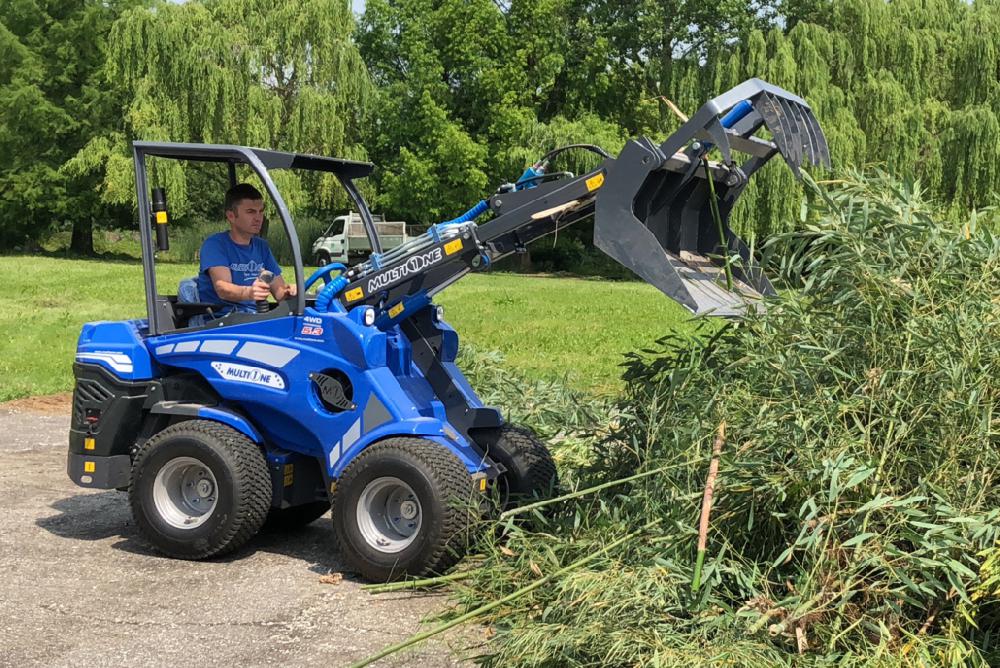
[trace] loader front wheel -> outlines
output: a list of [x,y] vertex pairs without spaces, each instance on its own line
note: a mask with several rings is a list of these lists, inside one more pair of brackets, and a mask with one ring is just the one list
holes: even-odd
[[421,438],[397,437],[374,444],[361,453],[347,468],[337,483],[332,502],[335,535],[343,557],[348,567],[372,581],[383,582],[402,578],[443,572],[462,557],[472,537],[479,505],[470,474],[460,460],[443,446]]
[[508,470],[498,478],[496,488],[497,498],[501,511],[510,509],[531,501],[546,498],[552,495],[558,487],[558,478],[555,464],[547,448],[532,431],[524,427],[509,424],[503,426],[496,437],[489,440],[486,446],[488,456],[502,464]]
[[267,515],[272,494],[270,477],[264,456],[259,447],[242,434],[223,424],[204,420],[192,420],[175,424],[154,435],[141,446],[133,462],[129,500],[134,520],[142,536],[157,550],[171,557],[196,560],[220,555],[237,549],[258,532]]

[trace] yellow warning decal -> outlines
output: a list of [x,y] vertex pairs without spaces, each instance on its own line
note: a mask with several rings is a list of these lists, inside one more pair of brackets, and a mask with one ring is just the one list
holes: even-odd
[[84,461],[84,471],[87,473],[91,473],[95,472],[95,462],[91,461]]
[[91,437],[86,437],[84,443],[84,450],[94,450],[96,446],[95,443],[95,439]]
[[166,224],[168,221],[168,216],[166,211],[156,211],[155,214],[155,220],[157,224]]
[[599,173],[586,180],[586,185],[589,191],[595,190],[603,185],[605,177],[603,173]]
[[487,483],[487,482],[486,478],[481,478],[480,481],[479,486],[479,490],[482,492],[486,491]]
[[284,471],[283,486],[286,487],[293,485],[294,475],[294,464],[286,464],[284,467]]
[[459,251],[463,248],[463,243],[461,239],[457,238],[449,242],[444,245],[445,254],[450,255],[455,253]]
[[390,318],[393,318],[404,311],[404,304],[401,302],[389,309],[388,314]]
[[364,295],[363,289],[361,287],[357,287],[345,293],[345,296],[348,301],[355,301],[361,299]]

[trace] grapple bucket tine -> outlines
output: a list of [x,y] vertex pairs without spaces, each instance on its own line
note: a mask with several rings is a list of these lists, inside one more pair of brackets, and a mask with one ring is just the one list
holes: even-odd
[[775,98],[765,93],[761,97],[757,105],[766,126],[772,134],[773,141],[779,152],[796,175],[799,175],[798,166],[790,159],[792,138],[787,122],[784,118],[784,113],[782,108]]
[[[810,106],[795,95],[754,78],[713,99],[658,147],[645,138],[629,142],[617,158],[604,161],[605,181],[596,197],[594,242],[598,248],[695,313],[731,316],[756,308],[762,298],[775,292],[743,241],[728,227],[729,214],[750,178],[776,153],[780,154],[798,178],[803,160],[813,165],[829,165],[829,147]],[[729,147],[753,156],[739,168],[730,161]],[[707,163],[707,153],[715,145],[724,153],[724,164]],[[772,133],[771,142],[752,136],[763,125]],[[713,216],[710,197],[713,189],[717,200],[719,220]],[[709,177],[715,188],[709,190]]]
[[818,155],[819,161],[816,165],[828,168],[831,166],[831,159],[828,146],[824,135],[820,127],[817,119],[811,110],[804,110],[805,119],[816,139],[819,150]]
[[775,99],[782,110],[782,120],[788,128],[788,142],[787,144],[789,152],[788,159],[793,165],[793,171],[798,178],[802,162],[802,137],[796,125],[791,103],[779,97]]
[[789,104],[796,121],[796,124],[799,129],[802,147],[804,156],[812,166],[817,164],[817,152],[811,129],[805,120],[802,106],[795,104]]

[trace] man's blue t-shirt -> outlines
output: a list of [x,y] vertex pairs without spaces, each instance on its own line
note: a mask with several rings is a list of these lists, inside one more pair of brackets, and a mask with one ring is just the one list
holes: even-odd
[[256,311],[254,302],[250,300],[241,302],[229,302],[220,298],[215,290],[208,272],[209,267],[223,266],[228,267],[232,276],[232,283],[241,286],[251,286],[263,268],[269,270],[276,276],[281,275],[281,268],[277,263],[266,241],[259,237],[252,237],[250,244],[244,246],[234,242],[228,232],[222,232],[209,236],[204,242],[200,251],[200,270],[197,283],[200,302],[233,305],[237,310],[251,313]]

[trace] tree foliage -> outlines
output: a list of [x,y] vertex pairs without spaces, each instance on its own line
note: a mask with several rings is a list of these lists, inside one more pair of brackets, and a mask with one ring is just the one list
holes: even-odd
[[[366,156],[359,139],[372,90],[367,71],[351,38],[354,22],[347,0],[215,0],[180,4],[164,2],[128,11],[114,26],[104,73],[107,82],[124,87],[130,94],[121,125],[113,132],[94,138],[75,160],[79,171],[102,170],[104,201],[119,203],[134,202],[128,145],[130,139],[227,143],[355,158]],[[154,178],[168,189],[174,211],[180,214],[204,204],[204,186],[179,163],[154,164]],[[281,174],[281,187],[290,205],[327,201],[337,191],[333,179]],[[215,192],[211,209],[217,211],[221,193]]]
[[0,152],[4,157],[0,170],[0,248],[25,245],[63,224],[72,225],[74,251],[92,252],[91,231],[94,220],[100,217],[105,221],[121,216],[121,210],[103,211],[96,199],[94,178],[66,172],[64,165],[93,135],[104,130],[116,102],[100,89],[98,74],[104,60],[105,39],[115,17],[132,2],[90,2],[86,0],[3,0],[0,4]]
[[[993,202],[1000,185],[1000,5],[994,0],[754,0],[370,0],[356,21],[347,0],[197,0],[180,4],[97,3],[92,0],[8,0],[0,34],[0,108],[4,119],[0,140],[10,164],[0,175],[5,243],[73,218],[99,221],[105,205],[128,206],[134,201],[130,139],[229,142],[370,159],[379,167],[366,192],[384,213],[420,225],[456,216],[557,144],[591,140],[614,152],[632,135],[662,140],[679,125],[666,100],[690,114],[707,100],[749,77],[760,77],[805,97],[826,130],[836,167],[875,164],[903,178],[919,178],[955,217]],[[799,226],[803,190],[777,160],[751,181],[732,217],[743,235],[764,237]],[[221,185],[207,177],[158,163],[154,177],[169,190],[174,213],[197,212]],[[328,206],[337,189],[329,179],[300,180],[284,174],[280,185],[293,206]],[[595,163],[569,153],[557,168],[580,172]]]

